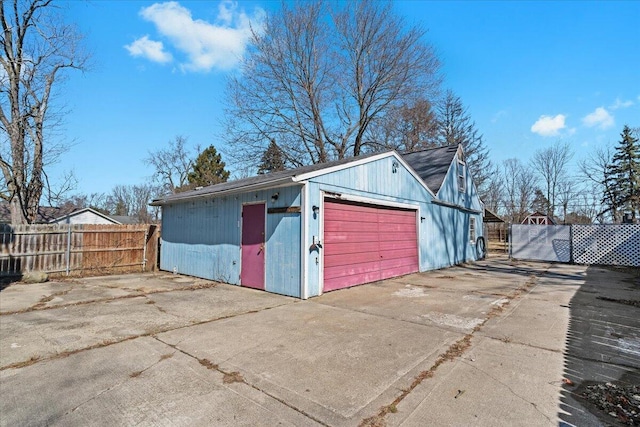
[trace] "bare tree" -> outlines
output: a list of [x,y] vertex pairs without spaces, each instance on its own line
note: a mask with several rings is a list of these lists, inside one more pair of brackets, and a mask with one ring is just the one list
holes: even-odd
[[412,152],[437,146],[438,124],[435,111],[428,99],[420,98],[408,102],[388,112],[371,128],[369,133],[371,141],[367,143],[372,150],[385,149],[394,149],[400,152]]
[[520,223],[526,216],[535,194],[536,190],[536,180],[533,172],[530,167],[523,165],[517,158],[504,160],[501,176],[503,187],[505,214],[509,222],[514,223]]
[[0,197],[10,203],[12,224],[30,223],[35,221],[45,182],[43,175],[47,160],[59,156],[61,147],[51,143],[51,130],[58,122],[51,103],[55,89],[64,78],[66,69],[84,70],[87,62],[87,57],[80,49],[81,37],[74,26],[65,24],[56,12],[51,0],[5,0],[0,3],[0,20],[2,27],[0,38],[2,53],[0,58],[0,124],[2,131],[0,151],[0,163],[3,179]]
[[290,5],[284,2],[279,13],[267,17],[263,31],[253,33],[252,48],[243,62],[242,75],[231,77],[228,86],[228,107],[226,111],[227,138],[232,148],[227,154],[237,161],[258,163],[269,142],[274,141],[282,150],[286,163],[296,166],[359,155],[368,144],[368,131],[389,112],[417,96],[429,96],[440,85],[437,73],[439,65],[432,48],[423,41],[425,31],[417,27],[408,27],[402,19],[393,14],[391,4],[366,0],[361,2],[351,1],[345,3],[301,2]]
[[560,184],[568,179],[567,174],[567,167],[569,162],[573,156],[573,154],[568,144],[557,143],[551,147],[539,150],[535,153],[531,161],[531,165],[541,178],[544,186],[543,189],[549,203],[546,214],[552,217],[555,215],[555,211]]
[[153,167],[154,171],[153,178],[163,191],[169,193],[174,193],[178,189],[188,184],[188,176],[192,169],[194,162],[194,155],[186,146],[187,138],[180,136],[176,136],[174,140],[169,141],[168,146],[148,153],[148,157],[144,159],[145,163]]
[[120,216],[134,216],[142,223],[148,223],[155,222],[158,218],[158,210],[147,205],[155,198],[159,196],[159,188],[151,184],[141,184],[139,185],[116,185],[106,199],[105,207],[110,214]]
[[616,194],[616,189],[612,187],[612,182],[606,179],[608,174],[608,170],[613,154],[613,149],[609,146],[597,147],[589,156],[578,163],[581,176],[585,181],[591,183],[592,194],[602,194],[602,202],[597,217],[602,218],[607,212],[615,223],[620,222],[620,208]]

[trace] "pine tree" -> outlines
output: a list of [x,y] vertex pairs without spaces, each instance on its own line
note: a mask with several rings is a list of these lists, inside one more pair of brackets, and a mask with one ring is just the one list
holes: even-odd
[[616,190],[616,198],[619,206],[623,206],[630,210],[635,223],[637,211],[640,210],[640,147],[638,144],[638,140],[631,128],[625,125],[621,134],[621,140],[615,150],[609,172],[609,179],[613,181],[613,186]]
[[482,198],[485,192],[485,184],[488,184],[490,176],[497,172],[489,158],[489,151],[484,143],[483,136],[477,129],[461,99],[448,89],[444,98],[437,108],[438,118],[438,142],[441,146],[462,144],[468,166]]
[[272,138],[268,147],[263,154],[261,158],[261,164],[259,165],[258,174],[264,174],[272,172],[281,171],[286,169],[285,163],[284,156],[280,148]]
[[225,182],[228,180],[230,173],[225,170],[225,163],[221,160],[221,156],[213,145],[211,145],[200,153],[193,165],[192,170],[188,175],[189,188],[193,188],[201,186],[207,186]]

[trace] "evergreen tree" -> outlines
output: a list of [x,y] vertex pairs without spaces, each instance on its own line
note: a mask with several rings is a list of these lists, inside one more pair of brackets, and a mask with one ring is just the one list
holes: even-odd
[[489,151],[484,143],[483,136],[477,129],[461,99],[449,89],[437,109],[438,117],[438,142],[441,146],[462,144],[468,166],[482,198],[484,194],[491,175],[497,173],[489,158]]
[[547,213],[549,210],[549,200],[545,196],[543,192],[539,189],[535,189],[535,193],[534,198],[531,205],[531,210],[534,212]]
[[638,140],[631,128],[625,125],[621,134],[621,140],[615,150],[614,154],[607,178],[616,190],[617,205],[626,207],[631,212],[632,218],[635,222],[637,212],[640,208],[640,147],[638,144]]
[[228,181],[230,173],[225,168],[225,163],[221,160],[221,156],[213,145],[212,145],[207,148],[197,157],[187,178],[189,183],[189,188],[212,185]]
[[261,162],[258,170],[258,174],[264,174],[272,172],[281,171],[286,169],[285,163],[284,156],[280,148],[272,138],[268,147],[263,154],[261,158]]

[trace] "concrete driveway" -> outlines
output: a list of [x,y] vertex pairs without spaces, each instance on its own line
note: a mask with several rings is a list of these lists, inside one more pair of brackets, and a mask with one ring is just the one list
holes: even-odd
[[569,320],[568,303],[584,281],[585,267],[516,262],[499,257],[478,263],[399,278],[329,293],[307,301],[166,273],[88,278],[34,285],[13,284],[0,292],[0,425],[252,425],[339,425],[558,425],[559,398],[564,378],[564,349]]

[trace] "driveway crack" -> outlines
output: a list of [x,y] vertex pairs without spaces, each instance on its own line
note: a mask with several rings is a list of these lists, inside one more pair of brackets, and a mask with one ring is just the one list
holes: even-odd
[[[243,376],[236,372],[228,372],[220,368],[218,364],[216,364],[205,358],[200,358],[180,348],[176,345],[164,341],[156,336],[153,336],[153,338],[164,344],[185,355],[196,360],[203,366],[210,370],[214,370],[224,375],[224,379],[231,377],[234,379],[228,382],[240,382],[265,395],[277,401],[287,407],[293,410],[315,422],[326,427],[330,426],[314,416],[271,393],[247,381]],[[248,398],[247,396],[243,396],[244,398]],[[226,383],[228,381],[222,381]]]

